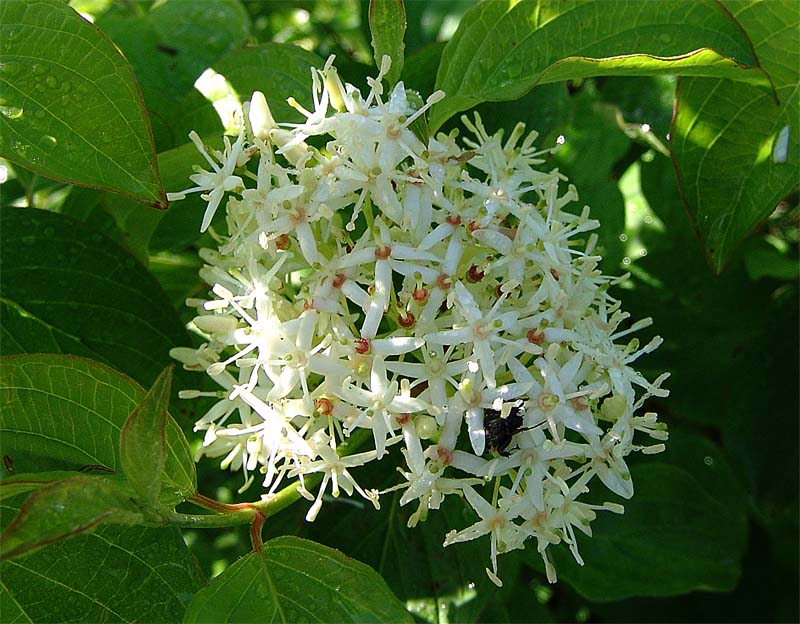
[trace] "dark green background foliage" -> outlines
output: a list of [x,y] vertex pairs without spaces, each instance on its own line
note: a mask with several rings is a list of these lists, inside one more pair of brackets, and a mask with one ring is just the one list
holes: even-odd
[[[164,2],[93,0],[7,0],[0,5],[0,156],[8,178],[0,188],[0,352],[5,358],[0,376],[3,554],[28,553],[2,563],[2,621],[398,621],[720,621],[798,621],[798,234],[800,11],[792,0],[520,2],[457,0],[406,0],[404,36],[401,1],[385,0],[370,7],[355,0],[168,0]],[[560,583],[548,586],[534,547],[501,557],[502,589],[495,588],[484,575],[488,544],[479,541],[442,549],[445,531],[472,523],[471,511],[453,499],[416,529],[405,528],[411,510],[388,493],[379,512],[347,500],[329,501],[314,524],[304,523],[308,503],[298,502],[265,521],[263,554],[252,554],[247,528],[179,529],[169,525],[169,508],[197,492],[227,503],[258,499],[258,491],[236,494],[240,479],[205,459],[194,474],[191,452],[200,442],[190,430],[203,401],[178,401],[176,392],[205,383],[205,377],[176,370],[171,386],[163,375],[171,347],[192,345],[184,299],[204,293],[197,250],[214,242],[198,232],[204,202],[195,194],[165,211],[165,191],[180,190],[201,158],[186,137],[191,129],[218,145],[224,127],[210,100],[193,86],[208,67],[223,76],[242,101],[261,89],[279,122],[299,120],[287,97],[311,107],[309,69],[335,53],[341,76],[361,88],[375,71],[372,47],[399,59],[391,76],[426,96],[439,87],[448,94],[428,118],[430,130],[460,128],[459,112],[476,108],[490,131],[524,121],[547,147],[562,135],[566,142],[548,164],[566,173],[601,224],[599,244],[606,273],[632,273],[617,292],[634,318],[653,317],[664,346],[639,362],[649,379],[669,370],[671,396],[647,404],[670,428],[667,453],[631,461],[637,492],[623,516],[601,515],[580,547],[586,566],[578,567],[565,548],[552,549]],[[396,477],[392,455],[356,476],[366,487],[387,488]],[[55,513],[77,493],[89,500],[67,517]],[[143,468],[130,458],[144,453],[151,461]],[[94,26],[80,18],[76,10],[94,16]]]

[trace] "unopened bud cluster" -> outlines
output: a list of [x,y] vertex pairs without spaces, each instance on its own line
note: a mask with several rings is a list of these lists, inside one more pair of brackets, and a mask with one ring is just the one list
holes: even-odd
[[[551,582],[556,576],[545,549],[564,541],[581,564],[576,530],[589,535],[596,510],[623,511],[619,504],[591,505],[580,499],[592,487],[604,487],[627,499],[634,490],[625,458],[631,451],[659,452],[668,433],[653,413],[636,414],[647,397],[668,394],[660,387],[665,375],[651,383],[631,366],[637,358],[659,346],[658,337],[642,347],[630,334],[650,324],[650,319],[632,324],[608,290],[615,280],[600,273],[595,236],[581,237],[598,226],[586,208],[571,210],[579,196],[558,170],[543,171],[549,150],[534,149],[535,134],[518,125],[507,138],[486,132],[479,117],[462,120],[473,136],[457,141],[456,132],[429,138],[419,130],[429,107],[444,96],[438,91],[424,102],[400,83],[386,94],[381,83],[388,67],[387,57],[366,98],[340,80],[331,62],[313,73],[313,111],[289,100],[307,119],[301,124],[276,124],[263,97],[258,91],[244,107],[241,133],[221,151],[209,150],[194,133],[191,137],[211,167],[190,177],[197,186],[171,196],[171,200],[199,190],[208,204],[201,228],[207,229],[217,208],[224,207],[228,229],[217,250],[203,249],[202,278],[211,286],[212,298],[188,302],[199,309],[193,326],[206,338],[199,350],[175,349],[172,354],[188,368],[207,372],[221,387],[218,402],[195,425],[206,434],[200,454],[222,458],[222,467],[244,471],[246,488],[257,478],[268,499],[285,480],[299,478],[301,492],[312,501],[307,520],[317,518],[325,492],[358,494],[378,507],[380,492],[357,483],[352,469],[382,458],[394,444],[402,448],[401,505],[414,504],[408,525],[415,525],[450,496],[462,497],[478,516],[474,525],[447,534],[445,545],[489,535],[491,547],[489,576],[497,583],[497,556],[535,539]],[[372,443],[360,453],[344,455],[340,448],[357,430],[365,430]],[[323,480],[315,496],[305,488],[305,476],[319,472]],[[647,447],[634,440],[636,430],[658,442]]]

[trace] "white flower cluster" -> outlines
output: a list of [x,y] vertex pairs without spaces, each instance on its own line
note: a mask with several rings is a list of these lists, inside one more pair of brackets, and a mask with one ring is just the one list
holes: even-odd
[[[596,510],[624,511],[619,504],[590,505],[579,499],[598,480],[614,493],[629,499],[634,490],[625,458],[631,451],[660,452],[665,445],[639,446],[633,442],[636,430],[662,442],[668,433],[653,413],[634,415],[648,396],[666,396],[661,377],[651,384],[630,365],[660,344],[658,337],[645,346],[622,338],[650,324],[650,319],[631,324],[607,289],[616,281],[600,273],[593,234],[584,243],[579,236],[597,227],[587,207],[572,213],[566,208],[579,197],[558,171],[539,171],[547,152],[533,149],[536,133],[525,134],[521,123],[504,142],[501,133],[489,135],[478,118],[462,120],[475,136],[458,144],[455,133],[422,139],[413,127],[443,94],[437,91],[425,103],[401,83],[385,95],[381,82],[390,64],[387,56],[365,100],[355,87],[342,84],[330,60],[322,71],[313,70],[314,111],[289,102],[307,118],[303,124],[275,124],[262,94],[256,92],[244,108],[243,127],[233,145],[226,139],[224,152],[207,149],[194,133],[192,138],[212,169],[190,176],[196,187],[171,195],[172,200],[198,190],[209,203],[201,227],[205,230],[226,196],[227,232],[217,250],[203,249],[202,279],[212,285],[213,299],[189,301],[200,310],[193,323],[207,341],[199,350],[175,349],[172,355],[190,369],[205,371],[222,387],[218,402],[195,426],[206,433],[201,454],[223,458],[221,467],[244,470],[246,488],[258,473],[268,498],[285,478],[299,477],[300,491],[313,502],[306,519],[317,517],[325,491],[357,493],[378,507],[379,492],[359,486],[350,470],[382,457],[393,444],[402,445],[402,504],[417,504],[408,525],[414,525],[450,495],[462,496],[480,518],[473,526],[448,534],[444,546],[489,534],[491,546],[490,578],[497,583],[497,557],[535,537],[551,583],[556,577],[546,547],[565,541],[580,564],[575,528],[589,536]],[[339,449],[358,429],[372,432],[369,451],[343,456]],[[319,472],[323,479],[315,498],[305,487],[304,476]]]

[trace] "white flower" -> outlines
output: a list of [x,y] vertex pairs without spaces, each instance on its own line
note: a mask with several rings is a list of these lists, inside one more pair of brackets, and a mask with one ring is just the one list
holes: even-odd
[[[350,470],[383,458],[391,445],[402,445],[401,482],[385,491],[402,490],[401,505],[416,504],[408,526],[423,522],[449,496],[461,496],[480,518],[470,526],[449,532],[445,545],[489,536],[491,580],[499,584],[497,557],[534,537],[551,583],[557,576],[546,549],[564,541],[580,564],[578,534],[589,536],[597,510],[623,511],[620,505],[589,505],[580,498],[595,484],[629,499],[635,490],[626,459],[633,451],[648,454],[663,451],[668,432],[652,413],[638,414],[650,396],[666,396],[665,374],[650,382],[634,368],[636,360],[661,344],[657,337],[643,347],[625,337],[650,325],[649,319],[632,324],[608,289],[620,280],[600,273],[595,234],[580,238],[598,226],[585,207],[573,209],[578,193],[557,170],[540,170],[549,151],[533,147],[537,135],[518,124],[505,141],[501,132],[489,134],[478,116],[463,123],[475,136],[461,140],[455,134],[426,138],[415,135],[410,125],[444,95],[438,91],[424,103],[400,82],[387,94],[381,82],[391,64],[386,56],[366,96],[340,79],[330,59],[322,70],[312,70],[313,110],[289,101],[306,119],[300,124],[276,123],[262,94],[255,93],[243,110],[243,129],[233,145],[226,137],[224,152],[209,152],[194,132],[190,136],[212,169],[191,176],[195,186],[169,198],[200,191],[209,203],[199,227],[205,231],[219,206],[225,208],[227,233],[212,232],[220,248],[202,250],[201,277],[212,287],[208,299],[188,302],[199,311],[191,326],[205,341],[199,349],[176,348],[172,353],[188,370],[203,371],[222,387],[218,394],[184,390],[182,397],[210,396],[218,400],[195,424],[206,435],[198,456],[222,457],[221,466],[243,471],[246,488],[262,473],[266,501],[286,479],[298,479],[300,493],[313,502],[306,519],[317,518],[325,492],[357,494],[378,506],[378,494],[356,482]],[[366,430],[366,446],[344,458],[342,448],[359,429]],[[321,487],[312,495],[306,476],[322,474]],[[487,409],[501,413],[486,434]],[[643,447],[636,437],[649,436],[656,443]]]
[[206,191],[211,192],[201,195],[208,203],[200,228],[201,232],[205,231],[210,224],[216,211],[220,204],[225,192],[235,190],[244,186],[241,177],[233,175],[234,169],[238,166],[238,162],[242,155],[244,136],[243,129],[232,146],[228,137],[224,137],[225,148],[224,153],[213,151],[213,157],[209,154],[197,133],[192,131],[189,136],[200,152],[212,168],[211,172],[201,169],[189,179],[197,185],[176,193],[169,193],[167,198],[171,201],[183,199],[187,193]]

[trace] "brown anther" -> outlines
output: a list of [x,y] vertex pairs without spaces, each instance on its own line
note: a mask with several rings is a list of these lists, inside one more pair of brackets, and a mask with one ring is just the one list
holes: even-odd
[[316,410],[319,414],[323,416],[327,416],[331,414],[334,407],[332,402],[328,399],[323,397],[316,400],[315,405]]
[[451,464],[453,459],[453,455],[452,451],[441,446],[437,446],[437,455],[440,462],[445,466]]
[[539,527],[544,525],[547,519],[547,513],[543,511],[538,512],[530,518],[530,522],[534,528]]
[[545,336],[543,332],[537,328],[531,328],[527,333],[527,340],[533,344],[540,345],[545,341]]
[[447,158],[447,163],[464,163],[472,159],[475,155],[475,151],[464,151],[459,156]]
[[289,248],[290,242],[289,236],[286,234],[282,234],[276,238],[275,241],[276,248],[280,250],[285,250]]
[[415,316],[410,312],[406,311],[402,312],[398,315],[398,324],[402,327],[406,329],[413,327],[415,323]]
[[480,229],[480,225],[475,221],[470,221],[468,225],[467,226],[467,230],[471,233],[475,232],[476,230]]
[[495,294],[498,298],[502,296],[503,294],[502,288],[502,284],[497,284],[497,286],[495,288]]
[[388,246],[381,247],[376,247],[375,252],[375,258],[380,260],[384,260],[389,258],[391,254],[391,248]]
[[354,348],[356,353],[363,355],[367,353],[370,348],[370,344],[368,340],[364,338],[357,338],[354,340],[355,346]]
[[451,215],[453,214],[446,216],[446,222],[450,225],[455,227],[461,224],[461,217],[457,215]]
[[472,265],[467,272],[467,278],[472,282],[477,282],[481,281],[484,277],[484,272],[479,269],[476,265]]
[[559,281],[559,275],[556,269],[552,268],[551,267],[550,272],[551,276],[557,281]]
[[304,311],[308,310],[313,309],[313,302],[308,300],[305,300],[303,304],[303,309]]
[[335,288],[339,288],[343,285],[346,280],[346,276],[342,273],[336,273],[332,280],[332,286]]
[[450,276],[446,273],[442,273],[437,277],[436,282],[437,287],[443,290],[448,290],[452,284]]
[[423,287],[415,288],[415,289],[412,293],[412,298],[418,303],[422,303],[426,301],[428,297],[428,290]]
[[570,405],[577,411],[582,411],[587,410],[589,406],[584,396],[578,396],[580,397],[575,397],[569,400]]
[[401,426],[406,425],[409,421],[411,417],[411,413],[402,413],[396,415],[396,419],[397,423]]

